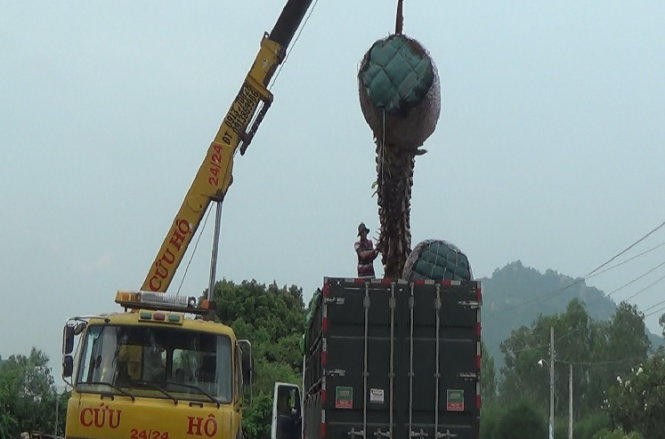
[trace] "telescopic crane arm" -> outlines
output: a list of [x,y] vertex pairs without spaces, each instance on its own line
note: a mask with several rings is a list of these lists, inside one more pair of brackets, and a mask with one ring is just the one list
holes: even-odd
[[232,181],[232,170],[235,153],[239,150],[244,154],[272,102],[273,97],[267,87],[276,69],[284,60],[287,48],[313,0],[289,0],[284,8],[271,32],[263,37],[259,51],[252,66],[210,146],[203,162],[198,171],[143,283],[141,290],[145,291],[166,292],[190,242],[211,202],[222,201]]

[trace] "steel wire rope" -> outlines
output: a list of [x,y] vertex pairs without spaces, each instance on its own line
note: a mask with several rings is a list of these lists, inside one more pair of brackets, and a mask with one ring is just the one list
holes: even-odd
[[[288,49],[286,54],[283,60],[279,65],[275,74],[269,82],[268,86],[266,87],[269,92],[274,85],[282,70],[291,52],[294,48],[300,37],[300,36],[304,29],[315,8],[318,3],[318,0],[315,0],[313,5],[309,10],[308,14],[302,24],[298,29],[298,32],[293,42]],[[258,110],[253,117],[248,126],[251,126],[256,118],[256,114],[258,114],[265,104],[261,103],[262,107],[256,109]],[[239,149],[235,148],[233,152],[234,159]]]
[[[315,0],[313,6],[309,10],[308,14],[302,24],[299,28],[296,36],[289,48],[283,60],[279,65],[275,74],[269,82],[268,86],[266,87],[269,92],[271,90],[280,74],[283,67],[288,59],[291,52],[294,48],[300,36],[313,12],[319,0]],[[262,103],[260,108],[257,107],[257,111],[248,125],[248,127],[252,125],[256,119],[257,115],[263,107],[264,103]],[[235,158],[239,148],[235,148],[233,152],[233,157]]]
[[[291,52],[295,47],[302,33],[314,10],[318,3],[318,0],[314,0],[314,2],[301,26],[299,26],[298,32],[295,37],[286,54],[283,60],[279,65],[275,74],[268,84],[267,89],[269,91],[271,90],[280,74],[282,69],[288,59]],[[184,277],[191,261],[190,259],[178,290],[178,295],[182,284],[184,281]],[[235,148],[233,152],[234,159],[239,149]],[[209,216],[206,216],[206,223]],[[198,239],[196,244],[198,246]],[[251,123],[247,126],[251,125]]]
[[283,67],[286,63],[292,50],[293,50],[297,43],[312,14],[318,3],[318,0],[315,0],[314,3],[309,10],[308,14],[299,29],[294,40],[289,49],[288,49],[283,61],[280,64],[273,78],[270,82],[267,88],[270,92],[280,74]]
[[193,258],[196,253],[199,243],[204,231],[209,218],[210,213],[213,209],[207,209],[207,211],[201,231],[199,233],[193,249],[188,262],[186,266],[176,293],[176,297],[180,296],[179,295],[189,268],[192,262]]
[[384,173],[385,167],[385,155],[386,123],[386,117],[385,119],[386,112],[384,107],[382,114],[382,127],[381,152],[381,186],[385,183]]
[[[385,113],[385,109],[383,109],[382,116],[382,137],[378,145],[380,161],[377,159],[377,165],[379,169],[378,173],[379,173],[381,177],[377,176],[377,181],[372,185],[375,186],[375,191],[371,196],[377,195],[377,200],[379,200],[381,196],[379,192],[379,187],[383,188],[384,180],[385,150],[385,134],[386,128]],[[383,233],[383,228],[381,224],[379,227],[380,230],[379,237],[377,240],[377,246],[376,251],[380,251],[382,254],[382,263],[383,261],[383,248],[379,248],[379,243],[383,242],[381,241]],[[384,268],[385,271],[385,265]]]

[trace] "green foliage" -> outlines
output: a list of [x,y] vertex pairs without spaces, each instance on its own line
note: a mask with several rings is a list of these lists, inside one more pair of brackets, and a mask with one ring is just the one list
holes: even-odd
[[[554,432],[554,439],[568,439],[568,426],[567,419],[562,419],[557,422],[555,419]],[[546,421],[549,422],[549,420]]]
[[529,402],[523,401],[509,408],[498,423],[494,432],[494,439],[531,439],[541,437],[547,437],[548,427],[544,415],[533,407]]
[[603,412],[598,412],[589,415],[585,418],[575,423],[574,428],[574,438],[579,439],[592,439],[596,433],[611,426],[611,423],[608,415]]
[[[17,437],[21,431],[36,431],[53,432],[55,419],[55,413],[56,397],[60,397],[59,403],[63,413],[66,406],[66,396],[57,395],[53,379],[47,366],[49,358],[42,352],[33,348],[29,356],[17,355],[12,355],[0,365],[0,438],[6,438]],[[59,433],[63,433],[64,419],[64,414],[60,416]]]
[[621,427],[626,431],[638,431],[645,437],[650,438],[662,437],[665,427],[665,376],[665,355],[658,354],[632,369],[630,372],[617,378],[617,380],[607,393],[607,399],[605,407],[614,425]]
[[224,280],[217,283],[215,287],[215,300],[217,304],[217,316],[224,323],[232,327],[238,338],[250,340],[255,364],[252,390],[253,394],[253,402],[243,413],[243,432],[247,439],[261,439],[269,435],[271,418],[273,387],[275,382],[287,382],[297,384],[301,382],[302,360],[299,345],[305,323],[305,310],[301,289],[294,286],[279,288],[274,283],[267,286],[254,281],[237,284]]
[[255,395],[250,408],[244,411],[243,416],[243,433],[245,438],[265,438],[270,436],[270,424],[272,409],[272,394],[260,393]]
[[[480,279],[483,286],[483,337],[489,352],[495,359],[498,370],[503,366],[503,357],[500,351],[500,343],[510,336],[511,332],[522,326],[529,326],[541,314],[545,316],[565,312],[568,304],[574,298],[580,298],[589,311],[590,317],[601,320],[609,319],[617,309],[615,303],[596,288],[587,286],[582,279],[575,279],[552,270],[546,270],[544,273],[524,265],[519,260],[495,270],[491,277]],[[548,300],[537,300],[547,295]]]
[[634,432],[630,433],[625,433],[622,429],[614,430],[603,429],[595,434],[591,439],[642,439],[642,436],[638,433]]
[[484,343],[481,343],[481,372],[480,376],[481,388],[481,398],[484,404],[488,404],[496,398],[496,375],[493,358],[487,353]]
[[494,403],[484,404],[481,411],[480,428],[480,439],[494,439],[494,435],[497,427],[505,410],[501,405]]
[[[555,367],[555,411],[557,416],[567,416],[569,370],[568,363],[574,363],[573,378],[575,418],[580,419],[598,411],[604,398],[604,390],[613,383],[617,375],[629,370],[632,366],[647,358],[649,343],[641,313],[634,306],[622,303],[610,321],[593,321],[580,300],[572,299],[564,313],[545,317],[541,316],[529,327],[524,326],[512,332],[511,336],[500,345],[504,356],[503,378],[500,395],[507,399],[514,395],[528,394],[531,401],[544,411],[549,409],[549,338],[550,327],[554,327],[556,360]],[[538,363],[542,358],[545,362],[541,368]]]

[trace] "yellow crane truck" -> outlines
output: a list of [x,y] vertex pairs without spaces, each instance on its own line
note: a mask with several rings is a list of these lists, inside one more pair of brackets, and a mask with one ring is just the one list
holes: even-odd
[[[212,302],[205,300],[199,304],[195,297],[172,296],[165,293],[194,233],[211,202],[217,202],[218,210],[232,181],[232,165],[236,152],[244,154],[273,99],[267,87],[277,68],[285,58],[287,48],[311,4],[311,0],[288,0],[271,32],[262,38],[258,54],[211,145],[139,291],[119,291],[115,301],[125,312],[71,317],[65,325],[63,333],[63,378],[73,388],[67,409],[65,438],[74,439],[111,438],[139,439],[214,438],[233,439],[242,438],[241,417],[245,383],[251,379],[251,352],[236,338],[232,329],[209,318],[213,310]],[[211,288],[214,283],[214,267],[211,271]]]

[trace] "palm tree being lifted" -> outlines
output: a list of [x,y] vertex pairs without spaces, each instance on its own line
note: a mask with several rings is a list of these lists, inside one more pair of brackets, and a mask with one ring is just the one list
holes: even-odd
[[377,246],[381,253],[385,278],[400,278],[407,258],[411,250],[410,213],[410,201],[416,155],[425,154],[425,150],[420,148],[434,130],[440,114],[440,90],[438,74],[433,61],[423,46],[416,41],[402,34],[402,0],[398,0],[398,4],[395,34],[375,42],[364,56],[358,74],[360,103],[365,118],[373,132],[376,145],[377,190],[380,225],[380,235]]

